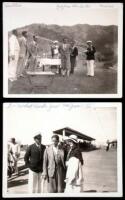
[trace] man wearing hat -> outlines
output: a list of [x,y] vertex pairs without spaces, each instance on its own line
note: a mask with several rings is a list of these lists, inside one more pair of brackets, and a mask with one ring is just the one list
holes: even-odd
[[24,157],[25,163],[27,167],[28,165],[29,171],[29,178],[28,182],[29,186],[29,193],[39,193],[43,192],[42,189],[42,178],[43,164],[43,159],[45,148],[45,146],[41,144],[41,140],[42,138],[41,134],[38,134],[34,136],[35,143],[29,146]]
[[92,41],[89,40],[85,43],[87,43],[87,47],[88,46],[86,51],[83,52],[86,53],[87,59],[86,57],[87,63],[87,76],[91,76],[90,77],[94,76],[94,70],[95,58],[95,54],[96,50],[94,46],[92,45]]
[[[51,51],[52,59],[59,59],[60,57],[59,48],[59,44],[57,43],[60,43],[56,40],[54,41],[53,42],[53,43],[51,47]],[[57,66],[57,70],[56,73],[61,74],[61,66]],[[56,67],[56,66],[55,65],[55,67]]]

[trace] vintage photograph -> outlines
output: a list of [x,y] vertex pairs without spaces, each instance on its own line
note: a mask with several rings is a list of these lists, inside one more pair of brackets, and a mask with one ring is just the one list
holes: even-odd
[[3,71],[4,75],[3,84],[4,97],[53,97],[72,97],[76,98],[93,97],[122,97],[122,59],[123,25],[123,3],[34,3],[16,2],[12,3],[8,2],[4,2],[3,5],[3,62]]
[[2,183],[3,193],[3,197],[85,197],[122,197],[122,107],[121,103],[60,103],[54,102],[56,103],[4,103],[3,108],[3,179]]

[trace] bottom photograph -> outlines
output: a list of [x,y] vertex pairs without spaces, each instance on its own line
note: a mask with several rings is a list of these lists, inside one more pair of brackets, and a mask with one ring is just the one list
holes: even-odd
[[69,102],[65,103],[64,102],[46,103],[3,103],[3,176],[2,187],[3,197],[101,197],[122,197],[122,107],[121,103],[81,103],[77,102],[73,103]]

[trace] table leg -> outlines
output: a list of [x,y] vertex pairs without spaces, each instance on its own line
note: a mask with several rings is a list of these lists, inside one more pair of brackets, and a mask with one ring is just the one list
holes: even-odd
[[43,73],[45,70],[45,65],[43,65]]

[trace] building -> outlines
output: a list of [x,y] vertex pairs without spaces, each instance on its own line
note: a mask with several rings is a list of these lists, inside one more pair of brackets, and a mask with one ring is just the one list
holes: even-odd
[[54,134],[58,134],[59,135],[63,137],[61,138],[66,138],[67,136],[67,138],[71,135],[76,135],[78,137],[79,141],[86,141],[91,142],[95,140],[95,139],[82,133],[72,129],[68,127],[67,127],[53,131]]

